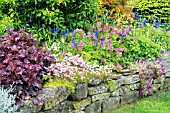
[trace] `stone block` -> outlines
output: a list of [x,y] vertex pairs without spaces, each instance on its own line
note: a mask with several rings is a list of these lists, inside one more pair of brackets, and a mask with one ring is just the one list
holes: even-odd
[[76,84],[75,93],[72,97],[73,97],[73,100],[80,100],[86,98],[88,94],[87,84],[78,84],[77,86]]
[[102,104],[102,113],[106,113],[116,108],[120,105],[120,97],[111,97],[109,98],[104,100]]
[[87,105],[91,104],[91,98],[87,98],[80,101],[77,101],[73,102],[74,111],[75,110],[83,110]]
[[85,113],[101,113],[101,106],[102,102],[100,101],[97,101],[93,102],[93,103],[89,105],[84,109]]
[[100,84],[101,83],[101,79],[96,78],[92,78],[88,81],[88,85],[91,86],[95,86]]
[[110,93],[100,93],[102,94],[97,94],[92,96],[91,99],[92,97],[92,102],[97,101],[95,100],[100,100],[108,98],[110,95]]
[[24,106],[20,107],[19,109],[20,113],[36,113],[40,111],[42,107],[42,106],[35,105],[32,101],[33,100],[26,100]]
[[121,100],[121,105],[125,104],[130,103],[138,99],[139,95],[138,91],[132,91],[126,94],[122,95]]
[[51,109],[44,111],[44,113],[69,113],[73,111],[73,107],[72,102],[68,101],[63,101],[65,102],[62,102],[56,106]]
[[124,80],[123,84],[126,84],[124,85],[129,84],[133,84],[140,81],[139,76],[138,74],[134,75],[130,75],[125,77]]
[[53,87],[51,88],[44,88],[41,94],[37,96],[37,98],[42,99],[44,101],[43,110],[47,110],[52,108],[59,104],[61,102],[67,99],[67,98],[71,93],[68,89],[67,87]]
[[101,85],[93,87],[88,87],[88,95],[93,95],[103,93],[108,91],[108,85],[104,84],[101,84]]

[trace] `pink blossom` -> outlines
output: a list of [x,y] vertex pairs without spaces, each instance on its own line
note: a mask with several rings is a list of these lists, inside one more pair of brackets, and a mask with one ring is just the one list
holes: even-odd
[[113,48],[112,44],[109,44],[108,49],[110,50],[114,49]]
[[136,37],[134,37],[134,40],[136,40]]
[[107,24],[106,26],[105,24],[102,28],[102,30],[107,30],[108,28]]
[[61,56],[62,54],[62,56],[66,56],[67,53],[66,52],[62,52]]
[[90,27],[93,29],[94,29],[97,27],[95,26]]
[[70,47],[74,47],[74,44],[72,43],[71,42]]
[[106,36],[109,37],[110,37],[110,33],[107,33]]
[[85,33],[83,32],[80,37],[81,38],[83,38],[85,35]]
[[104,63],[106,61],[103,57],[101,60],[101,63]]
[[117,68],[121,67],[121,66],[118,62],[116,65]]
[[92,42],[92,45],[94,45],[94,42]]
[[106,56],[110,57],[112,55],[109,54]]

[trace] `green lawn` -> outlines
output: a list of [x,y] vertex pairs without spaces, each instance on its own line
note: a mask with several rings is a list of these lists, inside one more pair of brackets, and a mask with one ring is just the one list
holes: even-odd
[[136,103],[125,105],[122,106],[117,109],[112,111],[113,112],[108,112],[111,113],[170,113],[170,91],[167,92],[159,93],[158,93],[151,97],[146,98],[136,102]]

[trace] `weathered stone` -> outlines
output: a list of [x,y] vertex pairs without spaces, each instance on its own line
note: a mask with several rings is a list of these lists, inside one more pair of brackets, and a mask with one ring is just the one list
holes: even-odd
[[170,71],[170,65],[168,63],[167,66],[164,66],[165,70],[165,74],[166,73]]
[[73,97],[73,100],[80,100],[86,98],[88,94],[87,84],[78,84],[76,87],[75,94],[71,97]]
[[92,96],[91,99],[92,97],[92,102],[96,101],[97,100],[101,100],[109,97],[110,95],[110,93],[100,93],[102,94],[97,94]]
[[126,93],[130,92],[130,88],[127,84],[126,86],[121,86],[119,90],[119,95],[128,94]]
[[75,110],[82,110],[88,105],[91,103],[91,98],[87,98],[80,101],[76,102],[73,102],[73,106]]
[[165,78],[164,87],[165,88],[166,88],[170,87],[170,78]]
[[44,113],[71,113],[69,112],[73,111],[73,106],[71,102],[69,101],[66,101],[62,102],[56,106],[51,109],[44,111]]
[[116,108],[120,105],[120,97],[111,97],[109,98],[104,100],[102,104],[102,113],[106,113]]
[[121,76],[121,78],[117,80],[116,81],[116,88],[120,87],[123,83],[125,78],[124,76]]
[[113,75],[112,79],[117,80],[121,78],[122,76],[122,74],[114,74],[114,77]]
[[61,102],[67,99],[67,98],[71,93],[68,89],[67,87],[53,87],[51,88],[44,88],[42,94],[38,95],[38,98],[43,100],[44,102],[44,110],[47,110],[52,108],[59,104]]
[[85,113],[101,113],[101,103],[103,102],[99,101],[96,101],[94,102],[88,106],[84,109]]
[[129,86],[130,90],[134,91],[132,90],[138,90],[140,85],[140,83],[136,83],[134,84],[130,84]]
[[121,104],[125,104],[130,103],[138,99],[139,96],[138,91],[133,91],[131,92],[130,92],[126,94],[122,95],[121,100]]
[[111,95],[110,96],[114,97],[118,97],[119,95],[119,90],[121,89],[117,89],[116,91],[111,92]]
[[108,88],[109,87],[105,84],[101,84],[101,85],[93,87],[89,87],[88,89],[88,93],[89,95],[93,95],[101,93],[107,92]]
[[123,76],[127,76],[132,74],[131,73],[123,73]]
[[137,75],[130,75],[125,77],[123,84],[133,84],[140,81],[139,76],[140,75],[135,74]]
[[131,73],[131,70],[129,69],[123,69],[119,72],[124,73]]
[[170,78],[170,71],[166,73],[165,76],[165,77]]
[[35,105],[32,101],[33,100],[26,100],[24,106],[20,107],[19,109],[20,113],[36,113],[40,111],[42,107],[42,106]]
[[88,81],[88,85],[91,86],[95,86],[100,84],[101,83],[101,79],[96,78],[92,78]]

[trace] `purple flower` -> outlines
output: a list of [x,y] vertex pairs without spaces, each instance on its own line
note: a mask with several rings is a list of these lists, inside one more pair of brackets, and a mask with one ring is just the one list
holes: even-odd
[[99,31],[97,30],[95,30],[94,33],[96,37],[98,37]]
[[161,53],[164,53],[162,54],[166,53],[166,51],[164,48],[162,51],[161,49]]
[[157,18],[155,16],[153,19],[153,22],[156,22]]
[[76,38],[72,37],[72,43],[74,46],[78,46],[77,45],[75,41],[75,39]]
[[139,20],[137,19],[140,19],[140,15],[139,15],[135,12],[134,11],[135,19]]

